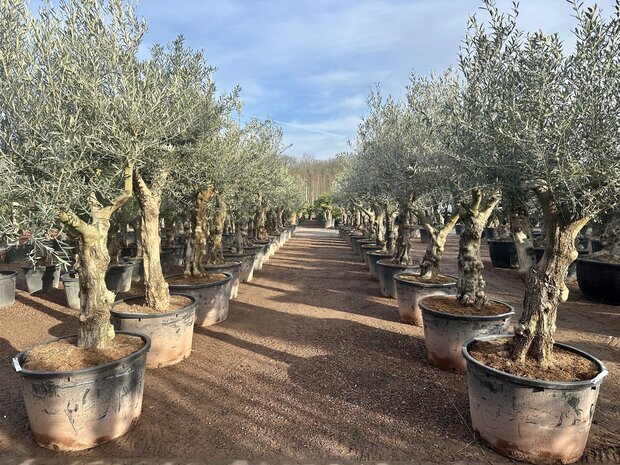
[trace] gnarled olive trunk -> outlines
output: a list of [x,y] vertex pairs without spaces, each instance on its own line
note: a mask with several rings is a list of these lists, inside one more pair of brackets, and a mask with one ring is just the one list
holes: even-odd
[[536,258],[532,238],[532,230],[527,212],[527,210],[516,205],[511,205],[508,209],[508,215],[510,226],[511,234],[514,241],[517,252],[519,267],[519,275],[525,277],[536,263]]
[[235,248],[238,254],[243,254],[244,250],[245,243],[247,236],[247,222],[242,221],[236,218],[235,225]]
[[208,261],[209,264],[224,264],[225,262],[223,252],[223,244],[222,240],[224,229],[224,225],[227,214],[227,206],[221,195],[217,195],[215,202],[215,215],[211,232],[211,237]]
[[440,227],[434,227],[428,217],[421,212],[415,212],[420,224],[429,234],[430,239],[420,265],[421,270],[420,275],[427,278],[439,276],[440,272],[440,263],[444,250],[448,234],[452,230],[459,219],[459,215],[455,214]]
[[259,198],[254,220],[255,232],[255,238],[260,241],[267,240],[268,234],[266,227],[266,209],[262,204],[260,195]]
[[391,262],[404,265],[412,265],[414,261],[411,256],[411,224],[410,220],[411,210],[411,203],[403,203],[399,210],[398,221],[398,236],[396,242],[396,253]]
[[484,206],[481,206],[483,195],[481,189],[473,189],[471,203],[460,205],[458,212],[464,228],[459,240],[458,265],[457,298],[463,305],[472,305],[478,307],[484,306],[487,302],[484,290],[485,284],[482,274],[484,268],[480,254],[480,243],[483,231],[493,210],[500,201],[500,193],[494,193],[489,197]]
[[209,231],[208,218],[208,202],[215,193],[212,186],[197,194],[196,198],[194,215],[194,227],[190,239],[188,240],[184,274],[186,276],[204,276],[204,270],[202,262],[205,255]]
[[114,337],[114,329],[110,322],[110,312],[115,298],[114,293],[108,290],[105,281],[105,276],[110,260],[107,244],[111,216],[132,196],[132,166],[126,166],[124,173],[124,190],[113,202],[111,206],[103,207],[99,202],[94,194],[89,195],[89,202],[91,206],[91,223],[86,223],[71,211],[60,211],[59,216],[60,221],[69,226],[78,233],[78,257],[75,268],[78,273],[81,296],[81,301],[78,334],[78,347],[85,348],[104,348]]
[[376,242],[380,246],[384,247],[385,243],[385,228],[384,224],[385,218],[385,211],[382,207],[378,205],[373,205],[374,215],[374,234]]
[[395,232],[395,218],[394,214],[390,212],[387,206],[385,206],[385,242],[384,247],[382,251],[387,253],[394,254],[395,250],[396,237]]
[[[170,302],[169,288],[163,274],[160,255],[161,251],[160,222],[159,217],[161,202],[161,198],[159,186],[160,179],[150,190],[138,172],[134,170],[133,179],[134,190],[140,209],[140,234],[136,241],[141,245],[142,250],[145,290],[144,295],[145,305],[159,312],[165,312],[169,310]],[[165,172],[158,175],[165,177]]]
[[279,207],[275,209],[276,223],[276,230],[278,231],[282,229],[283,227],[283,217],[284,209],[283,207]]
[[515,335],[512,342],[511,350],[513,359],[523,363],[527,357],[534,360],[544,367],[548,366],[552,360],[552,353],[556,328],[557,309],[560,303],[566,301],[569,292],[565,282],[566,277],[569,266],[578,256],[575,246],[575,240],[579,231],[587,221],[581,221],[565,225],[547,218],[545,220],[546,240],[545,252],[540,262],[531,269],[525,280],[525,291],[523,311],[521,318],[515,326]]

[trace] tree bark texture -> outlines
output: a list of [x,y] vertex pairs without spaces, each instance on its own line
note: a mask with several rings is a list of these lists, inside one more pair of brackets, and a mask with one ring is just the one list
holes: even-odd
[[215,201],[215,215],[213,223],[213,226],[210,237],[210,246],[208,261],[209,264],[223,264],[225,263],[223,251],[223,240],[222,242],[225,221],[227,214],[227,206],[221,195],[217,195]]
[[410,203],[404,203],[400,208],[398,218],[398,236],[396,242],[396,254],[392,261],[394,263],[405,265],[412,265],[414,261],[411,256],[411,225],[410,218],[411,210]]
[[144,296],[146,306],[162,313],[169,311],[170,303],[170,297],[168,285],[164,277],[160,257],[161,250],[160,223],[159,217],[161,202],[161,194],[159,181],[153,185],[151,190],[146,184],[140,174],[134,169],[133,180],[134,191],[140,208],[140,234],[137,242],[142,245],[143,256],[144,278],[145,289]]
[[485,284],[482,274],[484,268],[480,254],[480,242],[484,228],[490,216],[500,199],[500,193],[493,193],[482,206],[483,194],[480,189],[473,189],[470,204],[461,204],[458,209],[459,216],[464,227],[459,239],[458,266],[457,299],[464,305],[472,305],[479,308],[485,305],[487,301],[484,290]]
[[455,214],[441,226],[435,226],[431,223],[431,219],[422,212],[415,212],[420,224],[429,234],[430,239],[420,265],[421,268],[420,275],[427,278],[439,276],[440,272],[440,263],[444,250],[448,234],[452,230],[459,219],[459,215]]
[[114,293],[108,290],[105,281],[105,276],[110,260],[107,244],[111,216],[132,196],[132,166],[126,166],[124,173],[124,190],[113,202],[111,206],[103,207],[93,193],[89,196],[91,223],[86,223],[71,211],[60,211],[59,216],[60,221],[69,226],[79,234],[78,246],[79,252],[75,268],[78,273],[81,296],[80,312],[78,334],[78,348],[104,348],[114,337],[114,329],[110,322],[110,313],[115,297]]
[[194,215],[195,221],[193,232],[187,248],[186,260],[184,274],[186,276],[204,276],[204,270],[202,262],[205,255],[209,231],[208,216],[208,203],[214,195],[214,190],[211,185],[203,191],[197,194],[196,198]]
[[575,245],[575,240],[581,229],[591,218],[587,217],[566,224],[554,201],[553,196],[545,184],[541,183],[533,189],[542,207],[546,240],[545,251],[541,260],[530,271],[525,280],[525,292],[522,317],[515,326],[515,334],[512,341],[511,352],[513,360],[524,363],[528,357],[543,367],[549,366],[553,360],[552,353],[556,328],[557,309],[559,304],[567,300],[569,292],[565,282],[568,268],[578,255]]
[[519,267],[519,274],[524,278],[536,263],[536,259],[532,237],[532,230],[527,212],[524,208],[520,208],[515,205],[508,208],[508,215],[510,226],[511,234],[514,241],[517,252]]

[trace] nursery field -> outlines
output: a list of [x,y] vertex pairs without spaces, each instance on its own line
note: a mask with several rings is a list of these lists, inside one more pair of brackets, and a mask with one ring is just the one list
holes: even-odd
[[[378,284],[370,280],[369,272],[335,231],[300,227],[295,235],[255,276],[252,282],[242,284],[226,320],[208,328],[196,328],[191,357],[175,366],[147,371],[142,416],[130,432],[111,442],[80,453],[60,453],[37,447],[31,434],[18,380],[9,360],[17,351],[48,338],[77,332],[78,312],[65,307],[62,288],[40,295],[29,295],[19,280],[16,304],[0,310],[0,464],[12,457],[69,459],[134,458],[155,464],[155,459],[193,460],[220,459],[319,461],[335,460],[348,461],[514,463],[478,443],[471,432],[466,376],[439,370],[426,361],[422,328],[399,323],[396,300],[381,297]],[[557,340],[582,349],[602,360],[611,374],[603,383],[583,463],[612,463],[620,461],[620,314],[620,307],[595,304],[581,297],[576,283],[571,283],[569,301],[559,307]],[[483,243],[484,276],[489,296],[513,305],[520,315],[523,285],[515,270],[493,269]],[[455,276],[458,238],[451,232],[442,261],[442,272]],[[426,245],[414,240],[413,257],[422,256]],[[14,265],[2,263],[0,269],[7,269]]]

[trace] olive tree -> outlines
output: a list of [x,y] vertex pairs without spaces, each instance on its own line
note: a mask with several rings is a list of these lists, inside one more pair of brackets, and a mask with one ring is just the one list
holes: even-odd
[[412,74],[407,91],[408,106],[413,119],[412,137],[418,160],[417,165],[411,165],[409,169],[411,181],[416,187],[417,195],[417,207],[412,210],[420,224],[429,234],[429,242],[420,264],[421,270],[420,274],[424,277],[434,277],[439,274],[440,264],[448,234],[459,219],[451,179],[450,160],[445,151],[445,137],[450,128],[445,122],[449,115],[459,90],[459,83],[451,70],[437,76],[423,77]]
[[104,275],[110,259],[107,248],[107,238],[111,217],[132,195],[131,168],[142,151],[151,147],[153,132],[157,132],[157,118],[145,110],[144,99],[150,99],[150,89],[135,55],[146,27],[131,7],[121,0],[97,1],[64,0],[55,5],[44,3],[37,16],[33,16],[25,2],[17,0],[3,0],[0,4],[0,111],[3,116],[2,162],[19,181],[11,195],[25,203],[15,202],[14,210],[37,218],[38,225],[61,221],[78,240],[78,260],[76,266],[83,296],[77,345],[87,348],[103,347],[115,336],[108,315],[115,296],[105,286]]
[[[515,52],[503,57],[502,80],[489,82],[487,90],[501,89],[503,104],[484,108],[485,112],[496,114],[498,129],[490,135],[499,147],[512,147],[504,157],[499,153],[498,167],[504,165],[509,157],[513,159],[509,167],[515,167],[510,176],[501,178],[502,183],[513,189],[518,182],[520,188],[534,196],[540,205],[545,233],[545,252],[540,262],[531,269],[526,278],[523,314],[516,326],[511,352],[514,359],[521,362],[531,358],[544,367],[551,364],[558,305],[569,297],[565,281],[568,266],[577,256],[575,240],[583,226],[600,213],[616,207],[620,202],[620,28],[620,7],[608,21],[596,7],[584,9],[574,1],[573,5],[578,24],[574,31],[577,40],[574,52],[566,54],[558,37],[540,32],[523,37],[512,31],[504,40]],[[493,15],[488,34],[482,27],[476,27],[471,35],[477,66],[484,66],[490,54],[487,44],[497,39],[498,33],[511,27],[510,19],[496,13],[493,3],[487,3]]]

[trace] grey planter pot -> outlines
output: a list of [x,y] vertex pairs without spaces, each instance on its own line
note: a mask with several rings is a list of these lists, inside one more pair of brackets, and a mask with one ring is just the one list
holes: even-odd
[[377,268],[381,294],[385,297],[396,298],[397,294],[396,282],[394,278],[395,275],[406,270],[411,273],[419,271],[419,265],[412,265],[408,266],[392,263],[389,258],[377,261]]
[[507,334],[511,319],[515,314],[514,310],[510,305],[500,302],[509,310],[504,314],[490,316],[456,315],[440,312],[432,309],[425,305],[426,298],[422,298],[418,303],[422,311],[426,350],[429,361],[441,369],[465,373],[466,369],[466,361],[462,353],[463,344],[470,339],[483,336]]
[[456,292],[456,277],[454,282],[442,284],[420,283],[402,279],[402,275],[411,274],[410,272],[402,272],[395,275],[394,279],[396,283],[399,315],[401,322],[418,326],[423,326],[422,312],[419,304],[419,300],[427,296],[434,295],[454,295]]
[[71,272],[69,273],[62,274],[60,278],[63,283],[66,301],[68,307],[74,309],[79,310],[81,306],[80,291],[79,281],[78,276],[76,272]]
[[208,264],[204,265],[205,271],[212,273],[227,273],[231,274],[232,278],[230,286],[230,298],[232,299],[237,298],[240,281],[241,269],[242,265],[242,261],[231,261],[221,265],[214,265]]
[[17,271],[0,271],[0,307],[6,307],[12,305],[15,301],[16,283]]
[[[586,353],[570,346],[556,343],[555,347],[570,351],[594,362],[599,367],[599,374],[591,380],[575,382],[553,382],[519,377],[488,367],[471,356],[469,350],[475,340],[469,340],[463,346],[462,353],[467,362],[467,374],[471,420],[473,428],[482,442],[499,453],[520,461],[542,464],[561,463],[573,463],[581,457],[585,448],[601,384],[608,373],[601,361]],[[512,336],[490,336],[477,338],[479,340],[492,340],[500,338],[511,338]]]
[[[196,313],[195,326],[206,327],[224,321],[228,315],[230,295],[230,283],[233,276],[229,273],[222,273],[226,276],[222,280],[200,284],[169,284],[170,293],[189,295],[196,299]],[[168,277],[182,276],[180,274],[176,274]]]
[[58,288],[60,281],[60,265],[56,264],[57,265],[38,266],[34,267],[30,265],[23,266],[21,267],[26,279],[27,288],[29,293],[42,292],[46,292],[54,288]]
[[133,300],[142,299],[142,297],[132,297],[116,301],[111,311],[111,322],[116,331],[126,331],[139,333],[148,336],[151,341],[151,347],[147,355],[146,364],[147,368],[157,368],[174,365],[185,359],[191,354],[194,322],[196,315],[196,299],[190,295],[183,295],[192,301],[186,306],[166,313],[125,313],[114,310],[114,306],[122,302],[129,302]]
[[367,252],[366,255],[370,272],[370,276],[372,281],[379,281],[379,276],[378,261],[386,259],[393,257],[391,253],[384,253],[377,251],[374,252]]

